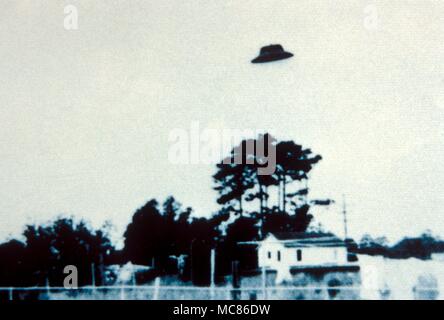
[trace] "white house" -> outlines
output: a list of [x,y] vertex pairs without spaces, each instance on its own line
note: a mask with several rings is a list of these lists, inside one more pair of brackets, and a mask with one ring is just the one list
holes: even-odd
[[258,264],[260,268],[265,268],[271,270],[292,272],[291,271],[312,269],[319,270],[349,271],[358,270],[359,268],[357,261],[350,261],[347,247],[344,241],[332,235],[320,235],[301,233],[278,233],[274,234],[270,234],[263,240],[259,242],[258,251]]

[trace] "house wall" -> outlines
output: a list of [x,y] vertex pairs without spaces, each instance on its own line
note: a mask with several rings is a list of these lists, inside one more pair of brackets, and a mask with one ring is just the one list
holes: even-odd
[[[265,243],[260,246],[258,252],[259,258],[258,256],[259,267],[269,267],[273,269],[277,269],[289,266],[311,266],[316,265],[339,264],[347,263],[347,249],[344,247],[312,247],[290,248],[284,247],[284,245],[279,243]],[[297,256],[297,250],[301,250],[301,261],[298,261]],[[280,252],[280,262],[278,259],[278,252]],[[271,259],[269,258],[268,253],[271,252]]]
[[[280,264],[277,259],[277,252],[280,251],[281,253],[281,261],[288,260],[288,253],[283,253],[286,252],[286,248],[280,243],[270,241],[266,241],[266,243],[260,244],[258,251],[258,267],[272,267],[276,266]],[[271,259],[268,258],[268,252],[271,252]]]

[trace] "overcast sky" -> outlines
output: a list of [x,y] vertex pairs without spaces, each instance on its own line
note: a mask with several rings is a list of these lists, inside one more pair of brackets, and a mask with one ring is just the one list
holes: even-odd
[[[319,1],[209,0],[79,1],[2,0],[0,4],[0,239],[19,235],[24,224],[45,221],[61,214],[87,218],[96,226],[110,219],[121,233],[135,210],[152,197],[162,199],[171,193],[185,205],[193,207],[196,215],[208,215],[217,209],[211,176],[215,168],[210,165],[174,165],[168,161],[169,135],[175,128],[189,130],[192,123],[199,122],[201,128],[232,129],[267,129],[281,139],[292,139],[322,155],[323,159],[314,170],[309,184],[313,197],[330,197],[338,200],[338,205],[316,211],[316,219],[335,232],[342,232],[340,198],[346,194],[351,235],[358,237],[367,232],[396,239],[405,235],[414,235],[428,229],[444,237],[444,149],[443,145],[444,95],[444,1]],[[278,42],[295,55],[292,59],[257,66],[250,63],[262,46]],[[68,31],[64,27],[64,5],[77,5],[80,29]],[[377,12],[376,24],[369,24],[368,16]]]

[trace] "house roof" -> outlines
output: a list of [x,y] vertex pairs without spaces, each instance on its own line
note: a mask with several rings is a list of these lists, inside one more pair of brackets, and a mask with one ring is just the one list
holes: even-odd
[[267,238],[271,235],[275,238],[286,247],[342,247],[346,246],[345,242],[339,238],[332,234],[298,233],[272,233]]
[[316,239],[324,237],[334,237],[334,235],[330,233],[317,233],[297,232],[278,232],[274,233],[271,233],[276,239],[281,240],[305,239]]

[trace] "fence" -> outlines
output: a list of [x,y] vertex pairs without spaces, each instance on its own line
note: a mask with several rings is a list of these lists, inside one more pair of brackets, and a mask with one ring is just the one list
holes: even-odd
[[[230,287],[163,286],[158,283],[148,286],[140,285],[105,286],[99,287],[89,286],[72,289],[61,287],[22,287],[0,288],[0,300],[7,300],[257,300],[301,300],[305,299],[314,300],[347,300],[370,299],[405,299],[405,295],[402,297],[398,297],[387,288],[377,289],[372,289],[354,286],[321,287],[305,286],[301,287],[293,286],[251,287],[234,288]],[[439,293],[437,288],[412,288],[410,295],[407,299],[439,299]]]

